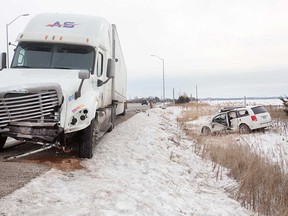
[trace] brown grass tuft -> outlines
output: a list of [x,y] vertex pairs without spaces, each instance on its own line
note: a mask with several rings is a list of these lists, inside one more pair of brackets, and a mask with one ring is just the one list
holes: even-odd
[[178,116],[177,121],[180,122],[186,122],[194,120],[196,120],[201,116],[205,116],[214,114],[221,108],[219,107],[214,107],[209,105],[205,103],[198,102],[197,104],[196,102],[192,103],[179,105],[175,105],[182,108],[182,112],[180,116]]
[[288,134],[288,117],[285,113],[283,107],[284,106],[266,106],[267,109],[270,114],[272,119],[273,119],[273,124],[272,122],[271,130],[274,132],[280,132],[280,134]]

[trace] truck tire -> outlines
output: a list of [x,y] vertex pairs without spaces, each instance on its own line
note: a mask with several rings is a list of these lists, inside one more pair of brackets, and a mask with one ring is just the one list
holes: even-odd
[[95,117],[91,122],[89,126],[81,131],[81,137],[79,145],[79,157],[82,158],[86,158],[91,159],[93,156],[93,146],[96,145],[97,137],[97,123],[95,119]]
[[8,138],[1,135],[0,136],[0,152],[2,150],[6,142],[7,139]]

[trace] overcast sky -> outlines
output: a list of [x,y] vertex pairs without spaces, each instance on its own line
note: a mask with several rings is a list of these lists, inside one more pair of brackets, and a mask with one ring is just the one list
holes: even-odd
[[[22,32],[26,24],[34,15],[44,12],[87,14],[105,17],[110,22],[116,24],[128,72],[128,98],[154,96],[162,97],[163,82],[162,61],[150,55],[157,55],[165,60],[165,85],[166,97],[172,98],[173,87],[176,97],[184,93],[194,96],[197,84],[199,97],[278,96],[288,94],[288,0],[282,0],[146,0],[83,0],[79,1],[57,0],[27,0],[23,1],[9,0],[1,7],[0,32],[0,52],[6,52],[6,36],[5,25],[21,14],[30,13],[29,17],[21,17],[9,26],[9,41],[14,42],[19,32]],[[14,53],[11,48],[10,54]]]

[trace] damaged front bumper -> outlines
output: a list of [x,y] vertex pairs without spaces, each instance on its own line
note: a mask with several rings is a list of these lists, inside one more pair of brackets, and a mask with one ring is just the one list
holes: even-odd
[[0,131],[4,136],[11,137],[17,140],[32,142],[53,143],[55,143],[59,137],[63,132],[63,128],[59,127],[59,124],[55,123],[42,123],[20,122],[10,122],[5,128],[4,130]]

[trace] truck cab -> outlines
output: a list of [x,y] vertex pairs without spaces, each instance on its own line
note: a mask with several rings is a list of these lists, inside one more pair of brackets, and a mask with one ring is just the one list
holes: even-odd
[[125,109],[127,82],[127,72],[115,24],[110,24],[107,20],[101,17],[67,14],[40,14],[31,19],[22,33],[16,38],[18,43],[10,68],[6,64],[5,52],[1,55],[0,88],[0,150],[4,145],[8,136],[18,140],[32,142],[44,145],[53,145],[60,148],[64,148],[69,145],[68,138],[76,136],[79,141],[79,156],[85,158],[91,158],[93,154],[92,148],[99,136],[104,133],[113,129],[117,115],[125,113]]

